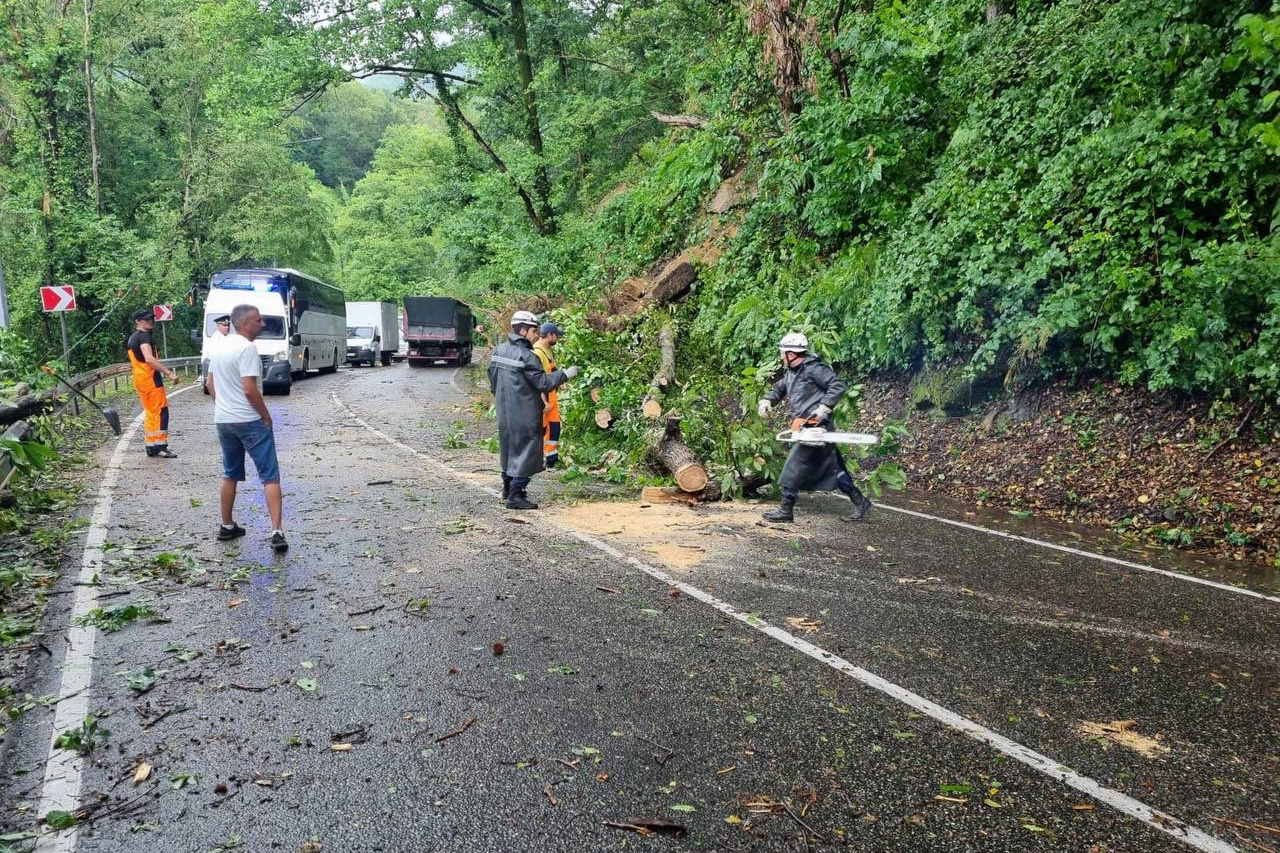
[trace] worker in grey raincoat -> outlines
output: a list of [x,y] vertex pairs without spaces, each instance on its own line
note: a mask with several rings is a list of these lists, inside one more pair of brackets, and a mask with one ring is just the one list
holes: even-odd
[[512,330],[507,341],[496,347],[491,356],[488,371],[490,386],[495,398],[503,489],[502,495],[509,509],[536,509],[538,505],[529,499],[526,490],[533,475],[544,470],[543,425],[543,393],[554,390],[579,373],[577,366],[546,372],[531,346],[539,337],[537,316],[527,311],[517,311],[511,319]]
[[[833,430],[832,412],[848,388],[828,365],[809,355],[807,337],[800,333],[789,333],[779,341],[780,354],[786,372],[758,404],[758,416],[766,418],[774,406],[786,398],[793,419],[802,419],[807,426],[817,426],[827,430]],[[840,491],[852,500],[853,509],[847,519],[854,521],[861,520],[870,508],[870,501],[857,489],[836,445],[830,443],[808,444],[796,442],[790,452],[780,479],[782,498],[779,508],[762,513],[765,519],[776,522],[794,522],[793,510],[800,491]]]

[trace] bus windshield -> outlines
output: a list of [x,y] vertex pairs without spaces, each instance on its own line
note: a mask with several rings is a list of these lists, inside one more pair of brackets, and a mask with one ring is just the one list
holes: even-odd
[[278,292],[283,302],[287,297],[289,282],[287,275],[267,271],[249,270],[233,270],[216,273],[211,279],[211,285],[214,289],[239,290],[258,292]]

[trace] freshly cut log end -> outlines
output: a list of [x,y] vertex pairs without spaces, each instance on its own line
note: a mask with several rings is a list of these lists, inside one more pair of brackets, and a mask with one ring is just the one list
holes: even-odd
[[649,420],[658,420],[662,414],[662,406],[660,402],[653,397],[650,396],[645,398],[642,404],[642,413],[645,418]]
[[600,387],[592,387],[590,390],[590,395],[592,402],[597,404],[601,402],[602,395],[602,391]]
[[596,411],[594,418],[598,427],[602,429],[609,429],[614,421],[614,417],[609,409],[605,408]]
[[691,462],[682,466],[673,473],[677,484],[681,490],[692,493],[702,491],[708,483],[708,476],[702,465],[697,462]]
[[700,491],[706,486],[708,479],[705,469],[697,457],[683,440],[679,414],[673,413],[668,416],[663,438],[659,441],[654,454],[672,474],[677,484],[683,491],[692,492]]

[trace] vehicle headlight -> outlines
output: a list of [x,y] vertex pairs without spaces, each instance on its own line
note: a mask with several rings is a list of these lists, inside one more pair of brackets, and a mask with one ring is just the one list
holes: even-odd
[[275,354],[273,360],[277,362],[285,362],[289,361],[289,354],[284,351]]

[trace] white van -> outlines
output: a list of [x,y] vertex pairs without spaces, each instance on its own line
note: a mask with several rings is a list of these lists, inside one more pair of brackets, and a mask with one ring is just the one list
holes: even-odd
[[382,301],[346,302],[347,331],[346,362],[355,365],[363,363],[372,366],[379,360],[383,366],[389,365],[400,344],[400,331],[397,315],[398,306],[394,302]]

